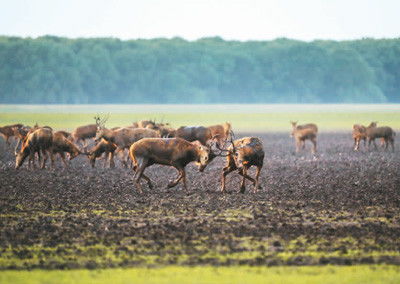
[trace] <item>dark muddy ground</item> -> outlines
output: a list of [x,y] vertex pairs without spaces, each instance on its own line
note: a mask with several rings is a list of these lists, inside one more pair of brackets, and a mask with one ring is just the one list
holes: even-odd
[[247,264],[254,265],[273,265],[381,263],[400,264],[400,152],[368,151],[353,152],[351,136],[346,133],[324,133],[319,136],[319,154],[316,160],[309,152],[310,144],[305,152],[295,155],[293,142],[286,133],[257,135],[263,139],[266,153],[265,163],[261,176],[262,190],[253,195],[249,190],[244,194],[237,193],[240,179],[236,174],[228,175],[227,194],[219,193],[221,169],[225,161],[221,158],[214,160],[202,174],[192,165],[187,167],[189,192],[183,191],[181,185],[171,189],[164,188],[169,180],[176,177],[175,170],[155,165],[146,171],[157,187],[151,191],[144,185],[145,193],[141,196],[134,191],[131,170],[118,167],[114,169],[91,169],[85,157],[73,160],[70,168],[63,169],[60,163],[57,170],[30,170],[25,167],[16,172],[11,152],[2,154],[0,165],[0,268],[70,268],[85,267],[89,268],[144,265],[148,266],[169,264],[190,265],[208,264],[217,265]]

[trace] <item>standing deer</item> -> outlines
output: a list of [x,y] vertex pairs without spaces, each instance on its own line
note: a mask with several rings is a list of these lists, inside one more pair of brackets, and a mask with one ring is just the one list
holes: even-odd
[[315,154],[317,150],[317,136],[318,130],[317,125],[312,123],[308,124],[301,125],[297,125],[297,122],[291,122],[292,128],[291,137],[294,137],[296,145],[296,153],[298,153],[300,149],[300,146],[303,150],[305,147],[305,140],[309,140],[312,142],[313,146],[311,151],[314,155]]
[[[245,137],[231,142],[231,144],[227,150],[229,154],[225,155],[227,159],[227,165],[223,168],[221,192],[225,192],[225,184],[226,176],[233,171],[237,169],[239,174],[243,177],[240,187],[240,192],[243,193],[245,192],[245,180],[247,179],[251,181],[254,185],[253,192],[254,194],[259,188],[259,177],[263,164],[264,157],[265,155],[262,142],[259,138],[255,137]],[[256,166],[256,174],[254,179],[248,175],[248,170],[252,165]]]
[[370,148],[371,142],[374,144],[375,149],[377,149],[377,144],[376,146],[375,140],[376,138],[380,138],[384,140],[385,144],[385,149],[387,149],[389,144],[391,145],[393,153],[394,151],[394,139],[395,133],[391,127],[385,126],[381,127],[377,127],[377,122],[371,122],[369,126],[366,129],[366,134],[368,141],[368,148]]
[[366,127],[362,125],[358,124],[354,124],[353,126],[353,130],[352,134],[354,141],[354,150],[357,151],[359,150],[359,145],[361,140],[365,141],[364,142],[364,148],[366,144],[367,135],[366,134]]
[[91,124],[78,127],[71,133],[71,135],[75,143],[83,142],[83,148],[85,151],[88,145],[87,139],[88,140],[94,138],[96,135],[97,127],[97,123],[100,123],[100,118],[96,117],[95,116],[96,124]]
[[135,173],[134,178],[137,190],[141,193],[143,192],[140,184],[140,180],[142,177],[146,180],[149,187],[151,190],[153,187],[151,181],[144,173],[144,170],[148,167],[154,164],[160,164],[174,167],[179,173],[177,179],[167,184],[167,188],[175,187],[182,179],[184,189],[187,191],[185,166],[191,162],[196,162],[197,165],[200,172],[202,172],[211,160],[215,157],[208,147],[203,145],[197,141],[193,142],[189,142],[180,138],[144,138],[130,146],[129,155],[133,163]]
[[90,151],[88,154],[89,161],[93,169],[95,166],[95,162],[97,157],[98,159],[104,152],[105,154],[105,160],[104,167],[108,158],[110,161],[110,168],[114,168],[115,167],[114,158],[114,153],[117,148],[115,144],[104,139],[101,139]]
[[213,137],[209,128],[201,126],[192,126],[190,127],[186,126],[182,126],[175,131],[175,137],[184,139],[190,142],[198,140],[204,147]]
[[[30,156],[30,160],[34,160],[35,153],[38,153],[40,161],[40,154],[41,152],[44,158],[42,162],[41,168],[44,169],[47,159],[47,152],[49,153],[53,164],[54,163],[52,149],[53,137],[52,130],[48,128],[39,128],[28,134],[24,142],[20,151],[16,156],[16,169],[18,169],[23,163],[26,157]],[[35,166],[34,162],[33,164],[34,168]]]
[[5,137],[5,141],[8,146],[10,146],[9,138],[15,136],[15,132],[14,129],[18,129],[23,127],[23,125],[21,124],[12,124],[14,125],[9,125],[1,127],[0,128],[0,134],[1,134]]

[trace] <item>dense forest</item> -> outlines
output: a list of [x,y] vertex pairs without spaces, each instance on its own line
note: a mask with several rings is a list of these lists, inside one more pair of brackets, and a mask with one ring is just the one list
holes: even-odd
[[75,39],[47,36],[34,39],[2,36],[0,40],[0,103],[208,103],[367,103],[400,102],[400,39],[366,39],[351,41],[321,41],[305,42],[287,39],[278,39],[271,41],[226,41],[220,38],[206,38],[195,41],[187,41],[180,38],[124,41],[112,38]]

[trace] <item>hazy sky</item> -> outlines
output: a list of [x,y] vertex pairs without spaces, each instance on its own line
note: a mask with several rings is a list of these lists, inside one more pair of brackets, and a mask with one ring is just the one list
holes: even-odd
[[71,37],[117,37],[123,39],[165,37],[169,38],[177,36],[192,40],[203,37],[220,36],[225,39],[248,40],[263,40],[284,37],[304,40],[323,39],[350,39],[366,37],[383,38],[400,37],[400,0],[239,0],[119,0],[63,0],[0,0],[0,35],[9,35],[37,37],[43,35],[53,35]]

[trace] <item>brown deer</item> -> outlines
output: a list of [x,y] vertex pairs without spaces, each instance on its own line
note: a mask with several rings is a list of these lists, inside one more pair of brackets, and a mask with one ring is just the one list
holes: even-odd
[[317,150],[317,136],[318,130],[317,125],[312,123],[308,124],[301,125],[297,125],[297,122],[291,122],[292,128],[291,137],[294,137],[296,146],[296,153],[298,153],[300,149],[300,146],[303,150],[305,147],[305,140],[309,140],[312,142],[313,146],[311,151],[314,155],[315,154]]
[[[256,137],[245,137],[231,142],[231,144],[227,150],[228,154],[224,156],[226,156],[227,162],[225,167],[223,168],[221,192],[225,192],[225,184],[226,176],[234,170],[238,170],[238,172],[243,178],[240,187],[240,192],[243,193],[245,192],[245,180],[248,179],[253,183],[254,187],[253,192],[255,193],[259,188],[259,177],[263,164],[265,153],[264,153],[262,141]],[[248,171],[251,166],[256,166],[256,174],[254,179],[248,175]]]
[[[69,160],[71,160],[78,156],[80,154],[82,154],[78,147],[65,137],[65,135],[64,131],[58,131],[53,134],[52,151],[54,158],[57,153],[59,155],[65,167],[67,167],[68,166],[65,160],[65,156],[64,152],[69,154]],[[51,161],[54,162],[54,160]]]
[[377,146],[374,139],[379,138],[384,139],[385,149],[387,149],[389,144],[391,145],[393,153],[394,151],[394,139],[395,133],[391,127],[385,126],[381,127],[377,127],[377,122],[371,122],[369,126],[367,127],[366,128],[366,134],[368,142],[368,148],[370,148],[371,142],[374,144],[375,149],[377,149]]
[[206,146],[209,141],[213,139],[213,137],[209,128],[201,126],[192,126],[190,127],[186,126],[182,126],[175,131],[175,137],[184,139],[190,142],[198,140],[202,145]]
[[88,144],[87,140],[94,138],[96,136],[97,126],[97,122],[101,123],[100,122],[100,118],[96,117],[95,116],[96,124],[91,124],[78,127],[71,133],[74,143],[78,143],[82,142],[83,146],[83,150],[87,148]]
[[65,138],[72,142],[73,142],[74,139],[73,138],[70,132],[65,131],[61,130],[56,132],[56,133],[63,135]]
[[30,134],[30,132],[32,128],[28,126],[25,126],[21,127],[13,127],[14,135],[18,140],[14,150],[15,156],[19,152],[19,148],[22,144],[26,137],[29,132]]
[[354,140],[354,150],[357,151],[359,150],[360,141],[362,140],[364,141],[364,145],[365,147],[367,138],[366,131],[366,127],[362,125],[358,124],[354,124],[353,127],[352,136]]
[[115,144],[104,139],[101,139],[90,151],[88,154],[89,161],[93,169],[95,167],[95,163],[97,158],[99,158],[104,152],[105,156],[105,164],[109,158],[110,162],[110,168],[114,168],[115,167],[114,158],[114,153],[117,148]]
[[[49,153],[53,164],[54,163],[52,150],[53,138],[53,134],[51,129],[47,128],[39,128],[28,134],[24,142],[20,151],[16,156],[16,169],[18,169],[23,163],[26,157],[30,156],[30,160],[34,160],[35,153],[38,153],[40,161],[40,154],[41,152],[44,158],[42,162],[41,168],[44,169],[47,159],[47,152]],[[34,168],[35,166],[34,162],[33,164]]]
[[9,125],[1,127],[0,128],[0,134],[2,134],[4,136],[6,144],[9,146],[10,146],[10,143],[9,138],[15,136],[15,132],[14,129],[18,129],[23,127],[23,125],[21,124],[12,124],[14,125]]
[[156,164],[171,166],[178,170],[179,174],[176,180],[168,183],[167,187],[170,188],[175,186],[182,180],[184,189],[187,191],[185,167],[191,162],[196,162],[197,165],[200,172],[202,172],[211,160],[215,157],[209,147],[203,145],[197,141],[193,142],[189,142],[180,138],[144,138],[130,146],[129,153],[130,157],[133,163],[135,173],[134,178],[137,190],[141,193],[143,192],[140,184],[140,180],[142,177],[146,180],[149,187],[151,190],[153,187],[151,181],[144,173],[144,170],[151,165]]
[[231,131],[231,125],[229,122],[225,122],[224,124],[218,125],[209,126],[208,128],[209,128],[211,133],[211,137],[215,137],[216,139],[217,146],[220,146],[224,144],[229,138]]
[[[106,119],[101,122],[97,123],[97,131],[95,141],[99,141],[102,138],[109,142],[114,143],[118,147],[117,152],[124,152],[124,150],[129,148],[133,143],[138,141],[143,138],[150,137],[154,137],[158,138],[161,135],[156,131],[151,129],[145,128],[121,128],[114,130],[106,129],[104,123],[105,125]],[[129,157],[127,156],[123,163],[125,167],[127,166]]]

